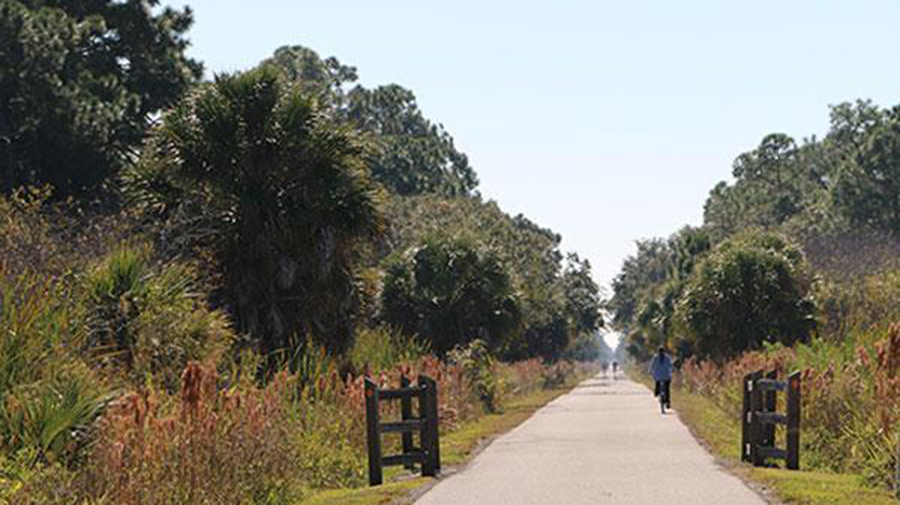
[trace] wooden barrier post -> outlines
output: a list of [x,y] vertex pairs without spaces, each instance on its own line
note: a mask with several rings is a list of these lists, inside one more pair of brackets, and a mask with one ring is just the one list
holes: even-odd
[[420,417],[423,421],[420,437],[423,453],[422,472],[423,476],[436,476],[440,467],[437,409],[436,382],[431,378],[419,375],[418,382],[423,391],[419,404]]
[[379,388],[377,384],[366,377],[365,382],[365,395],[367,427],[367,438],[369,466],[369,482],[371,486],[379,485],[383,482],[382,469],[382,461],[379,406]]
[[787,450],[786,465],[788,469],[799,470],[800,439],[801,417],[801,373],[798,371],[790,375],[788,380],[787,397]]
[[[774,447],[776,443],[776,423],[764,423],[762,431],[762,440],[759,442],[764,446]],[[764,394],[764,412],[773,413],[777,412],[777,405],[776,388],[766,388]],[[777,370],[773,370],[764,376],[771,381],[776,382],[778,377]]]
[[[400,398],[401,406],[401,421],[408,421],[412,419],[412,395],[406,395]],[[402,440],[402,451],[403,455],[409,455],[413,453],[413,435],[412,431],[406,431],[401,434]],[[400,380],[400,386],[402,390],[410,387],[410,381],[404,374]],[[404,467],[409,470],[414,470],[415,464],[411,459],[404,462]]]
[[741,422],[742,426],[741,437],[741,460],[747,462],[752,461],[751,454],[751,430],[752,422],[751,397],[751,393],[753,386],[753,373],[744,376],[742,384],[743,396],[742,417]]
[[897,441],[895,448],[895,459],[894,490],[893,488],[895,497],[900,498],[900,440]]
[[432,392],[430,400],[429,419],[432,424],[431,429],[432,438],[433,460],[435,471],[440,472],[441,468],[440,445],[440,432],[439,403],[437,382],[433,379],[429,379],[432,385],[431,390]]
[[763,376],[763,371],[757,371],[751,374],[751,379],[750,404],[751,408],[750,419],[750,458],[754,466],[761,466],[764,462],[764,458],[760,450],[760,444],[763,435],[762,432],[763,427],[761,422],[759,422],[758,415],[763,409],[763,392],[758,386],[758,382]]

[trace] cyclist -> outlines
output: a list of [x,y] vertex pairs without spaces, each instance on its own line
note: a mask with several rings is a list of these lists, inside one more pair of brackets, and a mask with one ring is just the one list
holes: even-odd
[[612,364],[612,371],[614,378],[617,372],[618,366],[618,365],[617,361],[613,361]]
[[655,387],[654,396],[658,397],[662,394],[667,408],[671,408],[670,386],[672,377],[673,368],[673,364],[664,347],[660,347],[657,354],[651,361],[649,370],[655,381]]

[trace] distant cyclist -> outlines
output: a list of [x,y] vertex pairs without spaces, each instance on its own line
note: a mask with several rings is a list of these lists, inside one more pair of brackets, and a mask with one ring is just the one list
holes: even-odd
[[650,362],[649,370],[655,381],[655,387],[654,396],[658,397],[664,395],[661,401],[664,400],[666,408],[671,408],[670,386],[672,378],[673,364],[664,347],[660,347],[657,354]]
[[618,365],[617,361],[613,361],[612,364],[612,371],[614,378],[617,372]]

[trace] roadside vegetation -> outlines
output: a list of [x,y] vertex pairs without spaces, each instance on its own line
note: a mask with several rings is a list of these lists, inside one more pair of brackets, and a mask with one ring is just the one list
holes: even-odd
[[462,460],[480,437],[505,427],[587,372],[607,350],[599,337],[602,298],[586,261],[560,250],[560,236],[520,215],[512,217],[477,192],[477,174],[448,131],[423,115],[412,91],[393,83],[369,89],[357,84],[357,69],[302,46],[284,46],[254,68],[202,80],[202,64],[185,56],[192,11],[161,8],[156,0],[76,2],[0,0],[0,187],[0,504],[292,504],[365,487],[364,378],[392,387],[404,375],[428,374],[439,382],[441,426],[450,462]]
[[[723,182],[713,188],[704,208],[704,225],[684,228],[668,238],[639,241],[637,254],[629,258],[614,283],[614,294],[608,305],[616,328],[626,334],[624,346],[637,361],[645,360],[658,346],[669,346],[676,354],[682,392],[723,413],[722,419],[738,421],[741,407],[740,377],[762,368],[803,372],[802,468],[834,474],[835,481],[846,478],[876,490],[896,489],[900,383],[900,226],[894,218],[900,198],[899,110],[881,108],[866,100],[832,106],[829,134],[799,142],[783,134],[767,135],[758,147],[735,158],[732,182]],[[798,503],[818,503],[803,494],[814,490],[796,482],[804,477],[753,471]],[[737,447],[737,437],[727,442]]]
[[[677,408],[678,416],[717,458],[743,479],[751,481],[760,489],[783,502],[814,505],[851,505],[863,503],[873,505],[897,503],[891,490],[869,484],[856,473],[841,473],[822,469],[794,471],[777,468],[755,468],[740,464],[740,422],[732,413],[722,409],[712,397],[696,393],[677,383],[673,390],[673,401]],[[808,467],[807,463],[803,462],[804,467]]]

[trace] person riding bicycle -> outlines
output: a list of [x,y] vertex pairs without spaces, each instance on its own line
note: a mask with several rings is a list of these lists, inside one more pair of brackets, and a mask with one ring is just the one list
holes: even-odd
[[666,408],[671,408],[670,386],[672,378],[672,374],[674,366],[664,347],[660,347],[657,354],[650,362],[649,370],[655,381],[655,387],[654,396],[664,395]]

